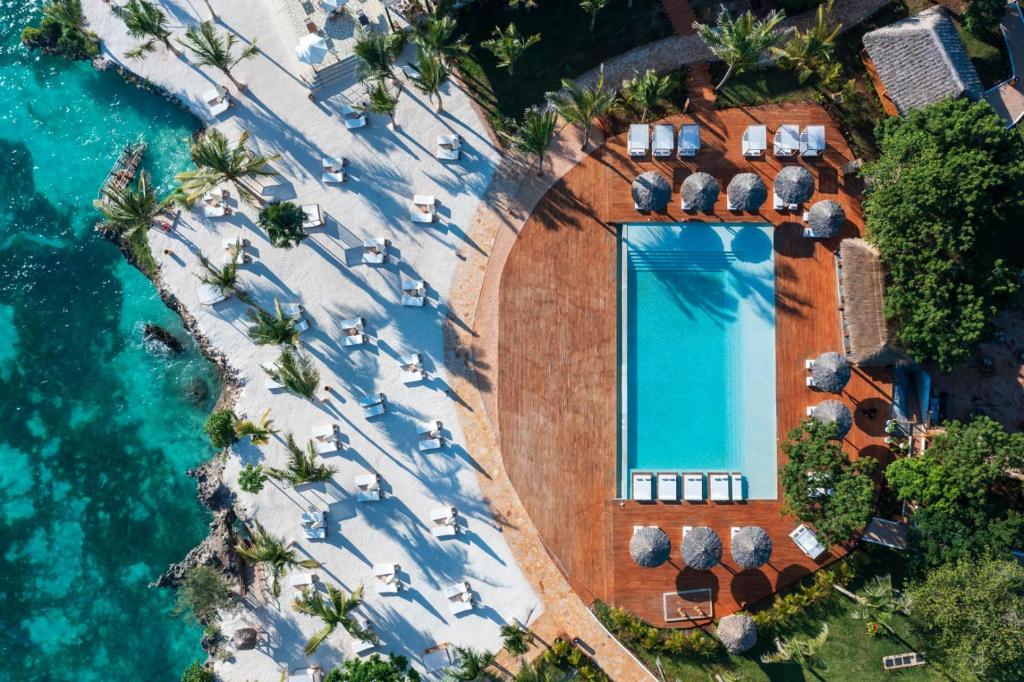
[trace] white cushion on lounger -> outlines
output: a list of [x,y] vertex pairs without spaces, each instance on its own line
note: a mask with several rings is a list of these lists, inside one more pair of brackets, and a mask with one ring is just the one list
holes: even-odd
[[730,498],[729,491],[730,484],[728,475],[724,473],[714,473],[709,475],[710,485],[710,497],[712,501],[729,501]]
[[684,475],[684,499],[688,501],[704,501],[704,475],[701,473],[688,473]]
[[658,473],[658,500],[665,501],[678,501],[679,494],[678,489],[678,477],[676,473],[668,472],[670,473]]
[[653,476],[648,473],[634,473],[632,477],[632,496],[634,500],[643,501],[653,501]]

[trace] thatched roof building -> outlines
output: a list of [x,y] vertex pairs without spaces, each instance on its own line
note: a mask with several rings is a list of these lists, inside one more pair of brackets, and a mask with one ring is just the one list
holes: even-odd
[[906,357],[896,344],[894,335],[885,317],[885,273],[878,250],[863,239],[850,238],[842,241],[839,250],[842,266],[840,285],[843,291],[844,317],[847,327],[850,360],[856,364],[868,366],[882,366],[904,362]]

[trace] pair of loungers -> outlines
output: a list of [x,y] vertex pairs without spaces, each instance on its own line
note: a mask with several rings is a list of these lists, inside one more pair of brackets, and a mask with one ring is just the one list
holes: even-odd
[[[744,501],[742,474],[712,473],[708,475],[710,490],[710,499],[717,502]],[[701,473],[682,473],[682,500],[693,502],[705,501],[705,475]],[[679,475],[674,472],[662,472],[657,474],[657,501],[674,502],[679,501]],[[655,481],[654,474],[637,472],[632,475],[633,499],[639,501],[655,501],[654,489]]]
[[695,157],[700,149],[700,126],[696,124],[684,124],[680,127],[677,139],[674,127],[669,124],[659,124],[654,126],[653,137],[651,135],[651,127],[647,124],[632,124],[629,128],[627,139],[628,154],[632,157],[645,157],[649,150],[655,158],[671,157],[677,147],[677,154],[679,158]]
[[333,454],[341,451],[340,430],[336,424],[331,423],[320,425],[314,428],[311,433],[312,439],[318,454],[323,455]]
[[442,448],[444,444],[444,440],[441,434],[442,424],[441,420],[431,420],[417,423],[416,428],[418,439],[418,448],[420,452],[426,452]]

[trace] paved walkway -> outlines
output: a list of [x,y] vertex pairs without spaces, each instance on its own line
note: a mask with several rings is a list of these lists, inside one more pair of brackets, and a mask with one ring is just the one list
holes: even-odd
[[1013,75],[1010,80],[999,85],[986,92],[985,98],[998,114],[1008,122],[1008,126],[1015,125],[1024,115],[1024,83],[1020,82],[1019,75],[1024,73],[1024,17],[1018,2],[1008,3],[1007,10],[1001,22],[1001,31],[1007,43]]

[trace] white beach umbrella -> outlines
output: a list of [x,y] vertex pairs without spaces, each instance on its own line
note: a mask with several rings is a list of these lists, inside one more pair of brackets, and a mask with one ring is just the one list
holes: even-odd
[[328,47],[324,37],[311,33],[301,39],[295,49],[298,57],[299,61],[305,64],[313,65],[321,63],[328,53]]

